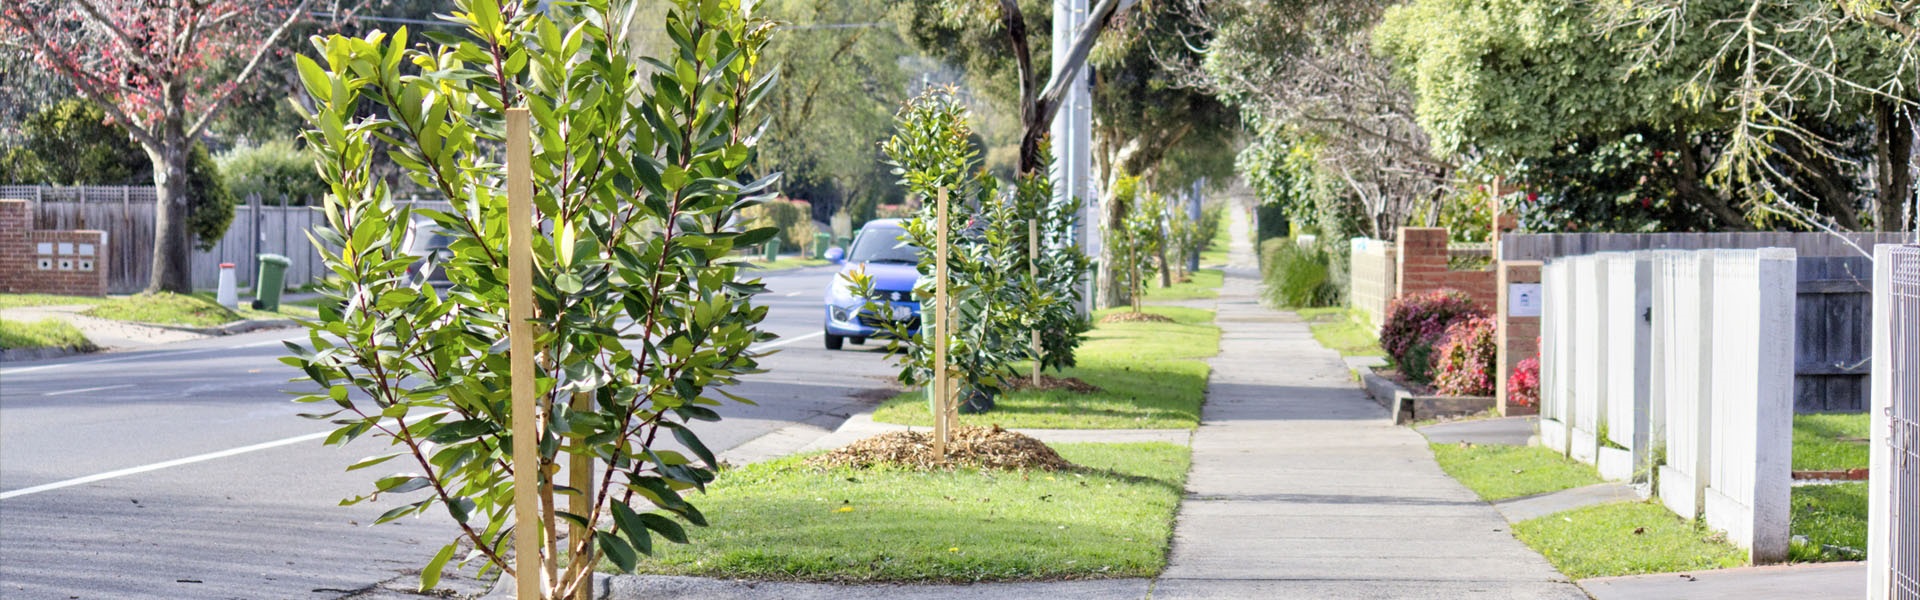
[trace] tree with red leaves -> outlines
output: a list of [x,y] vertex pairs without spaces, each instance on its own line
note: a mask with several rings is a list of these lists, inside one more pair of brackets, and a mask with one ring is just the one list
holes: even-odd
[[111,119],[123,125],[151,158],[157,195],[151,276],[146,291],[191,292],[188,210],[188,166],[193,147],[240,84],[253,76],[278,40],[306,13],[310,0],[16,0],[0,7],[0,42],[30,53],[40,66],[67,79],[81,96],[103,107]]

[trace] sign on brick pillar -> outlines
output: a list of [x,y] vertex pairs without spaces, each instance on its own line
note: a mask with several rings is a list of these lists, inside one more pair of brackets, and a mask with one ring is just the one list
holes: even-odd
[[1518,363],[1528,358],[1538,359],[1540,352],[1540,318],[1543,302],[1541,280],[1541,263],[1534,261],[1498,262],[1497,299],[1497,350],[1496,405],[1503,416],[1516,416],[1539,413],[1539,406],[1517,406],[1509,396],[1509,382]]
[[1714,302],[1710,316],[1715,348],[1712,359],[1713,386],[1710,431],[1709,484],[1705,494],[1704,518],[1709,526],[1725,531],[1734,544],[1749,548],[1753,563],[1771,563],[1786,560],[1788,551],[1790,505],[1796,286],[1796,256],[1791,248],[1714,251]]
[[1713,288],[1712,255],[1704,252],[1676,252],[1656,257],[1655,299],[1651,315],[1661,340],[1657,344],[1661,375],[1656,391],[1664,408],[1663,428],[1656,432],[1658,444],[1666,450],[1664,464],[1656,469],[1658,493],[1664,505],[1687,520],[1699,516],[1703,500],[1708,455],[1706,445],[1710,403],[1706,400],[1712,394],[1711,359],[1714,346],[1708,317],[1712,314]]
[[1651,326],[1647,317],[1651,295],[1651,259],[1643,253],[1603,253],[1596,255],[1606,273],[1607,287],[1599,301],[1605,316],[1606,387],[1602,411],[1603,435],[1597,465],[1603,478],[1616,481],[1628,480],[1637,475],[1651,476],[1646,470],[1651,454],[1649,447],[1649,365]]
[[1570,322],[1568,300],[1571,291],[1570,264],[1565,260],[1556,260],[1546,264],[1542,270],[1543,310],[1542,314],[1540,435],[1543,446],[1563,454],[1569,451],[1569,430],[1567,426],[1571,413],[1572,387],[1571,364],[1568,348]]
[[1597,464],[1600,431],[1603,427],[1604,412],[1602,408],[1612,382],[1608,372],[1607,332],[1613,324],[1607,321],[1609,312],[1602,310],[1609,283],[1607,271],[1598,257],[1589,255],[1568,259],[1572,270],[1572,293],[1570,299],[1571,334],[1568,347],[1572,356],[1571,370],[1573,390],[1571,404],[1569,457],[1591,464]]

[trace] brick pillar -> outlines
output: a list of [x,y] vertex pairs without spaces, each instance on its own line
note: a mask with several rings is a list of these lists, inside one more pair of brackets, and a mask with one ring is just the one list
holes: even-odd
[[[1510,314],[1510,309],[1525,304],[1508,297],[1516,284],[1537,284],[1541,282],[1541,263],[1536,261],[1512,261],[1496,263],[1498,278],[1496,287],[1497,351],[1496,405],[1503,416],[1538,414],[1538,406],[1523,407],[1510,404],[1507,390],[1509,378],[1518,362],[1530,357],[1537,358],[1539,354],[1540,319],[1536,311],[1533,316],[1515,316]],[[1531,305],[1536,309],[1543,304],[1536,287]]]
[[6,199],[0,201],[0,291],[9,292],[23,285],[34,266],[33,249],[28,237],[33,228],[31,211],[26,200]]
[[1448,259],[1448,231],[1443,228],[1425,228],[1403,227],[1398,230],[1397,243],[1397,272],[1396,283],[1399,289],[1395,297],[1403,297],[1446,287]]

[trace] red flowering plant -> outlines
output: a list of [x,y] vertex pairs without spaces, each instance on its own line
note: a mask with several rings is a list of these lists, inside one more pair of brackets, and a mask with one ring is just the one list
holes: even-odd
[[1492,318],[1476,316],[1454,322],[1446,330],[1443,341],[1433,359],[1434,374],[1433,383],[1438,393],[1449,396],[1488,396],[1494,393],[1497,355],[1496,326]]
[[1432,365],[1431,358],[1435,349],[1445,337],[1448,327],[1457,321],[1486,316],[1486,311],[1474,302],[1470,296],[1458,290],[1441,289],[1397,299],[1391,303],[1379,334],[1381,348],[1385,350],[1402,372],[1415,381],[1426,381]]
[[1529,357],[1519,362],[1510,376],[1507,386],[1509,402],[1518,406],[1538,406],[1540,381],[1539,362],[1537,358]]

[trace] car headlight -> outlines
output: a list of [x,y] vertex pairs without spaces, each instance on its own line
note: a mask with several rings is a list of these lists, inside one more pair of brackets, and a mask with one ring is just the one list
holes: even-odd
[[844,276],[837,276],[834,283],[830,289],[830,298],[834,300],[853,300],[858,298],[855,292],[856,284],[850,279]]

